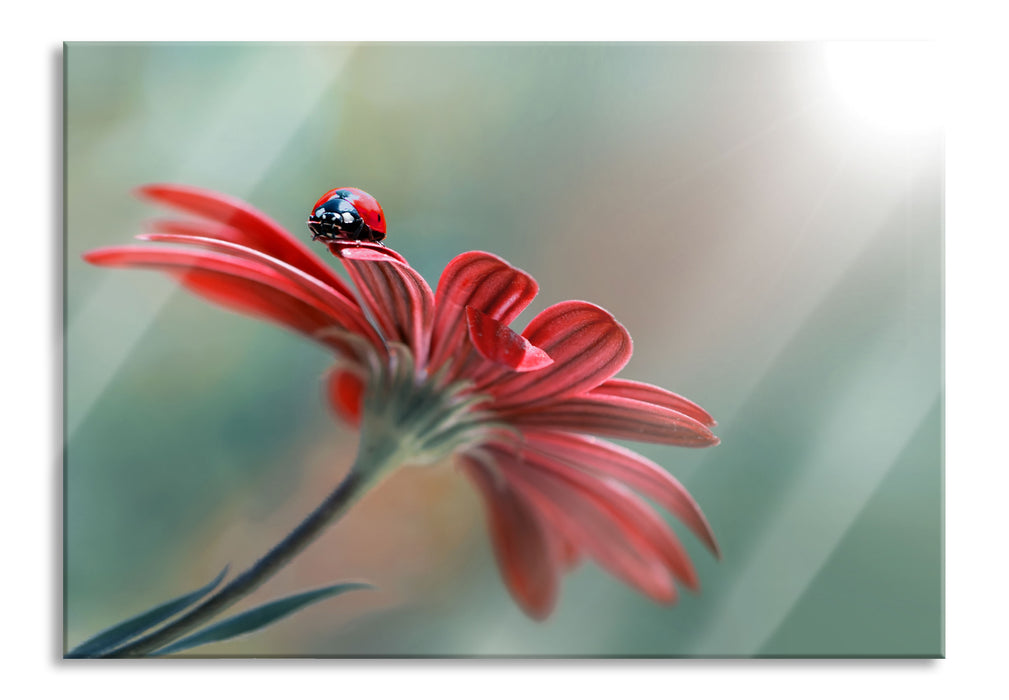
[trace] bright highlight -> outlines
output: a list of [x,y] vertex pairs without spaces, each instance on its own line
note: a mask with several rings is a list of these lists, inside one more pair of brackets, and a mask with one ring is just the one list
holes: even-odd
[[942,123],[940,69],[937,46],[926,42],[831,42],[824,46],[824,56],[831,83],[838,96],[853,115],[878,128],[892,132],[914,133],[934,129]]

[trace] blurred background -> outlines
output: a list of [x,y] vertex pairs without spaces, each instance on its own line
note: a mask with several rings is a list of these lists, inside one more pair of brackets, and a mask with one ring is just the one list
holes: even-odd
[[223,311],[181,291],[162,274],[91,268],[79,256],[90,248],[127,242],[162,212],[131,197],[132,188],[150,182],[184,182],[241,197],[306,239],[305,217],[316,197],[336,186],[360,186],[380,199],[389,221],[389,242],[434,284],[444,264],[459,252],[478,248],[499,254],[539,279],[541,294],[515,327],[557,300],[586,299],[613,311],[634,337],[635,355],[621,376],[659,384],[696,400],[718,419],[721,446],[701,451],[633,444],[682,480],[703,507],[723,548],[718,562],[677,525],[698,568],[703,590],[668,608],[657,606],[588,563],[565,579],[557,612],[543,624],[530,621],[513,604],[498,577],[477,496],[451,464],[400,470],[253,597],[249,604],[339,580],[370,580],[379,588],[331,599],[251,637],[199,650],[214,655],[936,656],[942,654],[942,264],[943,152],[931,48],[915,44],[70,44],[66,46],[66,414],[64,614],[68,646],[123,618],[209,581],[226,563],[243,568],[276,542],[337,483],[354,458],[356,435],[329,417],[318,381],[332,362],[324,351],[271,325]]

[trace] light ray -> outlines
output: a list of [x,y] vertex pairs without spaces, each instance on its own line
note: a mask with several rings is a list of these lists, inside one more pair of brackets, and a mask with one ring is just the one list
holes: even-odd
[[[784,620],[833,553],[908,444],[940,399],[937,388],[921,382],[923,358],[912,358],[893,349],[905,339],[905,329],[900,325],[878,342],[863,364],[865,368],[836,402],[833,417],[826,421],[816,447],[802,460],[809,466],[791,486],[734,578],[735,583],[717,606],[718,612],[691,652],[698,655],[753,655],[759,652]],[[887,406],[883,421],[880,412],[866,409],[873,406]]]

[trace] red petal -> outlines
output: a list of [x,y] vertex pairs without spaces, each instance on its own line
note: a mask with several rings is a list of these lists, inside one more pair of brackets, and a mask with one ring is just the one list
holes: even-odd
[[589,396],[614,396],[642,401],[664,407],[686,415],[710,427],[716,426],[717,422],[703,408],[683,397],[660,387],[645,383],[621,379],[610,379],[588,392]]
[[269,267],[253,261],[215,253],[135,246],[121,246],[96,250],[83,255],[84,259],[93,264],[114,267],[152,268],[170,273],[188,288],[213,302],[239,312],[264,317],[310,336],[317,341],[345,352],[351,352],[344,344],[319,335],[325,330],[341,326],[340,321],[326,305],[306,293],[295,284]]
[[259,251],[234,243],[222,240],[191,235],[168,233],[152,233],[139,236],[136,238],[157,242],[178,243],[198,246],[231,256],[251,260],[270,268],[299,287],[303,291],[326,305],[335,317],[339,318],[342,326],[367,338],[375,347],[381,347],[381,341],[359,307],[357,301],[347,297],[324,282],[282,261],[264,254]]
[[338,340],[325,337],[320,332],[333,326],[332,321],[315,309],[290,296],[245,278],[197,269],[184,273],[165,270],[180,282],[185,288],[203,298],[222,307],[241,314],[272,321],[291,330],[296,331],[352,359],[359,359],[355,349]]
[[171,219],[158,219],[148,223],[146,227],[148,231],[208,238],[240,244],[248,243],[247,237],[238,230],[230,226],[212,221],[200,219],[179,220]]
[[531,408],[517,408],[504,416],[516,425],[570,431],[647,442],[654,442],[689,447],[704,447],[716,445],[720,442],[707,427],[690,417],[672,410],[644,402],[612,396],[603,398],[586,395],[562,400]]
[[435,301],[435,316],[432,333],[430,366],[437,371],[445,362],[452,362],[457,369],[469,355],[465,308],[470,306],[506,326],[527,307],[538,291],[538,286],[532,277],[498,257],[481,251],[472,251],[457,256],[445,267],[437,286]]
[[470,339],[477,350],[484,358],[518,372],[534,371],[550,365],[553,361],[543,350],[534,346],[527,340],[496,320],[474,308],[467,307],[467,320]]
[[342,420],[353,427],[359,427],[361,421],[362,403],[365,387],[364,381],[357,373],[344,369],[336,369],[331,372],[327,379],[327,392],[330,405]]
[[560,476],[557,472],[528,463],[522,458],[504,450],[489,448],[505,477],[522,493],[532,500],[553,526],[561,529],[566,538],[573,541],[608,571],[659,602],[673,603],[677,597],[675,586],[653,543],[639,529],[638,518],[641,514],[616,505],[616,491],[603,495],[600,488],[612,489],[616,484],[587,489],[585,484]]
[[611,443],[594,438],[556,432],[533,430],[523,430],[528,446],[558,460],[600,475],[610,477],[652,499],[682,521],[716,556],[721,556],[713,533],[699,506],[682,484],[663,468],[635,452]]
[[579,563],[582,552],[574,541],[564,538],[560,538],[560,542],[561,550],[559,558],[564,567],[569,570],[575,567]]
[[530,467],[555,476],[571,488],[592,496],[598,502],[604,504],[619,522],[626,523],[629,536],[638,537],[651,552],[662,560],[674,575],[692,589],[696,590],[698,585],[696,573],[683,546],[664,520],[646,503],[610,478],[591,475],[565,462],[543,454],[523,450],[520,457]]
[[180,185],[156,184],[138,188],[138,194],[152,200],[229,226],[231,230],[239,233],[240,237],[226,239],[258,250],[292,265],[325,282],[349,298],[352,294],[347,285],[304,244],[267,216],[239,199],[204,189]]
[[328,247],[336,257],[363,261],[396,262],[407,265],[408,261],[401,255],[394,250],[379,243],[374,243],[363,241],[344,241],[338,240],[328,242]]
[[471,458],[463,459],[464,469],[477,486],[485,503],[489,528],[501,574],[514,599],[529,616],[539,620],[545,619],[552,611],[556,603],[559,580],[559,573],[550,549],[548,538],[538,516],[528,502],[502,479],[498,479],[483,465]]
[[375,251],[388,253],[389,249],[379,246],[370,247],[357,246],[342,249],[341,258],[383,335],[388,341],[404,343],[411,348],[418,368],[426,365],[434,300],[433,293],[425,280],[407,264],[394,260],[399,255],[375,255]]
[[532,344],[544,350],[554,361],[552,365],[540,370],[523,374],[497,375],[484,381],[484,386],[496,396],[500,407],[516,406],[574,395],[595,387],[619,371],[628,361],[632,353],[631,338],[625,329],[603,308],[581,301],[568,301],[551,306],[534,318],[522,335]]

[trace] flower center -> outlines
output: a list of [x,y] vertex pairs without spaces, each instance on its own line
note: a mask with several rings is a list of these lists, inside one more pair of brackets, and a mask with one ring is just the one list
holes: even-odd
[[360,430],[359,467],[370,472],[404,464],[425,465],[437,462],[459,449],[484,441],[494,432],[511,431],[486,411],[480,410],[479,405],[487,402],[488,397],[472,393],[468,381],[446,385],[436,377],[418,376],[410,349],[391,342],[389,359],[373,365],[363,399]]

